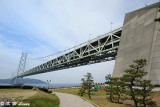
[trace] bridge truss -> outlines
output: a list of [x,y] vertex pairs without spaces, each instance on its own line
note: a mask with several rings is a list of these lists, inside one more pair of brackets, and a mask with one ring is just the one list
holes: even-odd
[[13,79],[15,78],[27,76],[37,74],[44,73],[52,71],[60,70],[70,68],[86,65],[102,62],[107,61],[114,60],[116,57],[119,44],[120,40],[121,33],[122,31],[122,27],[119,28],[114,30],[110,32],[103,35],[99,36],[96,38],[84,43],[73,49],[73,50],[47,62],[31,69],[20,74],[15,77],[13,77]]

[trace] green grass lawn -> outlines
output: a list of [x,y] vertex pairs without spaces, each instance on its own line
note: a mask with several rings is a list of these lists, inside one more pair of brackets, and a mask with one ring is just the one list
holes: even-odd
[[[3,95],[1,96],[0,97],[1,98],[3,98],[4,95],[4,98],[8,98],[12,100],[12,101],[16,101],[18,105],[20,102],[25,103],[30,103],[30,106],[28,107],[59,107],[59,105],[60,101],[58,97],[52,94],[49,94],[38,90],[22,89],[0,89],[0,95]],[[23,106],[15,105],[17,106],[15,107],[25,107]],[[32,93],[34,94],[31,94]]]
[[30,107],[59,107],[59,103],[60,101],[58,97],[54,95],[50,94],[40,91],[38,91],[38,93],[33,96],[26,99],[21,102],[28,103],[30,103]]

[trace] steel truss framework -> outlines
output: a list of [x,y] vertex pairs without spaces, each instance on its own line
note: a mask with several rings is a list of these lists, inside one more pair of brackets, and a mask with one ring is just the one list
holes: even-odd
[[75,67],[79,66],[92,64],[107,61],[114,60],[117,54],[118,46],[119,46],[120,38],[122,30],[122,27],[119,28],[114,30],[110,32],[100,36],[92,40],[91,40],[77,48],[67,53],[49,61],[45,63],[31,69],[18,75],[16,76],[18,77],[22,77],[37,74],[42,73],[59,70]]

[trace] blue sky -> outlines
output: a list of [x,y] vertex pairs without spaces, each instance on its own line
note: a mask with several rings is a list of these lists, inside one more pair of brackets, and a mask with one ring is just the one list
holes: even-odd
[[[97,37],[99,35],[106,33],[111,30],[111,26],[110,22],[114,23],[113,24],[113,29],[122,26],[125,14],[132,11],[140,8],[145,7],[145,4],[149,5],[159,1],[160,0],[93,0],[32,0],[0,0],[0,70],[0,78],[3,79],[11,77],[12,72],[16,72],[20,58],[22,52],[27,52],[29,58],[35,58],[49,55],[62,50],[69,48],[93,38]],[[28,78],[33,78],[40,79],[45,81],[48,79],[52,80],[53,83],[80,83],[81,78],[88,72],[92,72],[95,82],[105,82],[105,75],[112,74],[114,66],[115,61],[111,61],[107,62],[91,65],[53,72],[31,76]],[[38,61],[27,60],[26,70],[44,62]],[[52,59],[53,57],[47,58]]]

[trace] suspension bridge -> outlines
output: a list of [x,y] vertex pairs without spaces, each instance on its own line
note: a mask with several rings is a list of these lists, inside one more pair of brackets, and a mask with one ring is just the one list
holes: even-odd
[[[160,82],[160,46],[160,24],[159,22],[155,22],[155,19],[159,19],[160,17],[160,13],[159,8],[160,2],[153,4],[132,12],[126,14],[123,26],[123,33],[122,31],[122,27],[113,30],[105,34],[101,35],[96,38],[76,46],[68,49],[68,50],[61,51],[57,53],[56,54],[60,53],[61,53],[61,55],[40,65],[26,71],[24,70],[26,61],[27,55],[26,53],[22,53],[22,56],[19,65],[17,74],[11,78],[13,80],[19,78],[23,78],[23,77],[37,74],[55,71],[65,69],[81,66],[113,60],[117,59],[116,60],[113,73],[113,77],[119,77],[123,75],[124,71],[124,70],[128,68],[128,65],[133,63],[133,60],[141,58],[145,58],[148,62],[145,68],[146,72],[148,73],[145,78],[146,79],[150,80],[154,84],[159,84]],[[56,55],[52,54],[47,57],[54,55]],[[43,58],[42,56],[40,59]]]
[[[81,44],[67,50],[71,50],[69,52],[65,53],[62,55],[49,61],[26,71],[24,71],[27,55],[27,53],[22,53],[21,59],[19,65],[17,73],[15,76],[11,77],[11,81],[12,80],[19,78],[23,78],[23,77],[37,74],[55,71],[65,69],[81,66],[86,65],[103,62],[106,61],[115,60],[117,53],[117,52],[119,45],[122,29],[122,27],[121,27],[99,36],[98,37]],[[66,52],[64,51],[60,51],[62,52],[57,52],[59,53]]]

